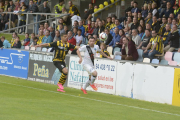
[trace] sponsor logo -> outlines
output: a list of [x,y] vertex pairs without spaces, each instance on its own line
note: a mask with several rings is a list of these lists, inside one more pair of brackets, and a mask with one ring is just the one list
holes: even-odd
[[49,78],[49,69],[45,69],[45,65],[43,65],[41,69],[41,67],[39,67],[37,63],[34,63],[34,69],[33,76],[36,76],[40,77]]

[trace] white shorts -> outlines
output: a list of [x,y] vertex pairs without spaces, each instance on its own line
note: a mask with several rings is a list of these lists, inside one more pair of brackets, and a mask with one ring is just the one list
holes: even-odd
[[87,64],[84,64],[83,67],[84,70],[88,72],[89,75],[93,75],[91,74],[95,71],[94,67],[91,66]]

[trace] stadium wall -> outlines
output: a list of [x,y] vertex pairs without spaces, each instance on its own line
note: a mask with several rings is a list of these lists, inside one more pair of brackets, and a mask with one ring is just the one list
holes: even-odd
[[[126,61],[118,61],[105,59],[95,58],[95,68],[98,72],[98,76],[95,82],[96,87],[98,88],[98,92],[116,95],[142,100],[153,102],[170,104],[171,105],[180,106],[180,67],[165,66]],[[38,82],[53,84],[57,84],[61,74],[58,69],[55,68],[52,61],[53,57],[53,53],[48,53],[33,51],[28,51],[4,49],[0,51],[0,74],[3,75],[16,77]],[[89,78],[87,71],[83,71],[83,65],[78,64],[79,58],[76,56],[69,56],[69,54],[66,58],[66,64],[68,65],[69,71],[68,78],[66,82],[66,85],[73,88],[80,89],[85,82],[90,79]],[[87,89],[92,91],[91,86]]]

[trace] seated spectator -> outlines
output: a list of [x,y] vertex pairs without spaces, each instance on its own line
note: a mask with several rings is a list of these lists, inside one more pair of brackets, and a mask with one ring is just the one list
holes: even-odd
[[92,34],[88,34],[88,36],[84,38],[83,42],[82,43],[82,44],[87,45],[90,37],[92,37]]
[[83,25],[83,24],[82,20],[79,21],[79,25],[78,29],[81,29],[81,34],[84,38],[85,29]]
[[138,55],[137,48],[136,50],[135,43],[131,40],[130,40],[126,37],[123,38],[122,53],[122,60],[127,60],[136,61],[137,60],[139,56]]
[[113,38],[111,34],[110,33],[109,29],[105,28],[107,29],[104,30],[108,37],[106,41],[105,42],[106,45],[110,45],[109,44],[112,40]]
[[59,24],[59,29],[58,29],[60,33],[60,35],[65,33],[64,28],[62,23]]
[[19,36],[17,36],[14,43],[12,48],[16,48],[21,49],[21,44]]
[[27,33],[26,32],[24,41],[22,41],[22,45],[25,46],[29,45],[30,41],[29,34]]
[[79,28],[75,27],[73,29],[73,37],[75,38],[77,34],[78,29]]
[[177,25],[177,19],[174,18],[172,21],[171,30],[173,26],[173,25]]
[[153,20],[152,27],[151,25],[152,30],[156,30],[156,33],[158,33],[160,28],[160,24],[157,20],[157,17],[155,16],[153,16]]
[[86,21],[84,19],[83,21],[83,26],[85,29],[84,37],[85,36],[86,36],[88,31],[91,27],[91,20],[88,20],[86,25]]
[[[44,1],[43,4],[43,8],[38,12],[43,13],[51,13],[50,9],[47,5],[47,1]],[[42,14],[41,13],[40,21],[47,19],[45,18],[48,17],[48,15]]]
[[[100,46],[101,51],[103,52],[108,56],[110,56],[109,52],[107,50],[106,44],[105,43],[101,43]],[[100,54],[100,58],[106,58],[104,56]]]
[[42,40],[42,44],[46,43],[50,43],[53,42],[53,38],[50,36],[50,32],[51,31],[47,30],[45,35]]
[[173,13],[170,13],[169,18],[170,16],[173,20],[175,18]]
[[148,13],[152,13],[152,4],[150,3],[148,3]]
[[54,28],[53,27],[49,27],[50,32],[50,36],[54,39],[55,35]]
[[71,17],[75,15],[80,16],[80,13],[78,9],[75,5],[72,4],[72,1],[70,1],[68,2],[69,6],[69,13]]
[[55,36],[53,42],[58,41],[60,41],[61,40],[60,33],[57,29],[55,32]]
[[136,48],[139,49],[146,50],[146,48],[150,41],[151,37],[151,31],[148,29],[145,30],[145,35],[143,39],[142,40],[142,41],[138,47]]
[[76,41],[76,45],[79,46],[81,45],[79,44],[81,44],[83,40],[82,31],[83,30],[79,29],[78,30],[76,37],[75,36]]
[[112,46],[114,48],[115,47],[117,42],[119,42],[120,38],[121,38],[119,34],[119,29],[117,28],[115,28],[114,33],[115,31],[115,35],[114,35],[112,40],[109,44],[108,46]]
[[97,36],[98,35],[93,35],[93,36],[95,39],[95,45],[98,45],[100,48],[100,42]]
[[[19,25],[20,26],[26,25],[26,14],[22,14],[27,12],[25,4],[20,11],[19,11],[17,15],[19,15],[20,19],[19,17],[20,20]],[[21,27],[21,31],[20,34],[23,33],[25,33],[25,27]]]
[[43,30],[40,30],[39,35],[40,33],[39,38],[39,39],[37,43],[39,46],[42,42],[42,40],[44,36]]
[[11,42],[10,41],[11,47],[12,47],[14,43],[17,36],[17,33],[15,32],[13,32]]
[[96,34],[99,39],[100,32],[101,34],[103,32],[105,28],[102,24],[102,21],[99,21],[98,24],[98,29],[97,27],[98,30]]
[[142,18],[140,21],[140,24],[138,25],[142,26],[143,30],[145,30],[145,26],[146,28],[144,20]]
[[[77,46],[76,45],[76,40],[73,36],[72,31],[69,31],[67,35],[68,39],[68,41],[67,42],[72,44],[73,45]],[[73,51],[75,49],[70,49],[70,51]]]
[[166,18],[168,18],[171,12],[172,14],[173,12],[173,8],[171,7],[171,3],[169,2],[167,2],[166,8],[161,14],[159,19],[160,21],[164,14]]
[[[138,8],[138,3],[136,2],[134,2],[134,8],[131,10],[132,14],[140,12],[140,10]],[[133,16],[134,16],[134,15],[133,14]]]
[[131,27],[132,23],[133,25],[131,17],[128,17],[126,23],[125,25],[124,23],[125,30],[124,28],[125,33],[129,33],[129,31]]
[[95,27],[92,34],[95,35],[93,34],[97,35],[98,33],[98,24],[99,23],[95,22]]
[[4,36],[1,36],[1,40],[3,44],[3,48],[10,48],[11,46],[11,45],[8,40],[6,40]]
[[126,38],[125,33],[122,29],[120,31],[119,29],[119,34],[121,38],[120,39],[117,43],[116,41],[116,45],[121,48],[122,48],[123,43],[123,39],[125,36]]
[[139,46],[141,42],[141,38],[140,37],[138,34],[138,33],[137,29],[133,29],[132,32],[132,41],[134,41],[136,46]]
[[87,34],[92,34],[95,28],[95,22],[93,20],[90,25],[90,27],[88,27],[88,31]]
[[167,24],[167,20],[166,17],[163,17],[162,19],[162,23],[159,30],[158,35],[162,36],[164,34],[166,25]]
[[142,25],[138,26],[137,30],[138,28],[138,34],[140,37],[141,38],[142,38],[144,34],[144,30],[142,26],[140,26]]
[[152,19],[152,14],[153,13],[149,12],[147,18],[145,22],[145,24],[150,24],[151,26],[153,22]]
[[131,25],[130,32],[131,33],[133,29],[137,29],[139,25],[138,20],[138,19],[134,17],[133,20],[133,24]]
[[107,22],[105,26],[106,29],[110,29],[111,23],[112,25],[111,17],[107,17]]
[[170,16],[168,19],[167,25],[168,23],[172,28],[172,18]]
[[38,39],[36,36],[30,46],[31,47],[33,47],[37,45]]
[[[67,25],[65,24],[63,18],[59,18],[58,24],[63,24],[63,26]],[[59,29],[59,26],[57,26],[57,29]]]
[[152,4],[152,15],[157,17],[158,19],[159,17],[159,13],[157,9],[157,5],[154,1]]
[[68,31],[68,26],[66,25],[65,24],[64,29],[65,33],[68,34],[69,30]]
[[92,14],[94,13],[93,3],[89,3],[89,9],[85,11],[84,18],[86,20],[88,20],[92,18]]
[[[35,37],[35,33],[32,33],[31,36],[30,42],[28,46],[30,46],[33,42]],[[40,44],[41,44],[41,43],[40,42]]]
[[164,48],[164,52],[171,52],[175,50],[175,48],[179,48],[179,34],[177,28],[176,24],[175,26],[174,24],[170,34],[169,39],[170,44],[168,45]]
[[174,16],[176,19],[178,15],[180,8],[179,10],[179,5],[177,4],[175,5],[174,6]]
[[116,26],[115,24],[115,20],[118,18],[114,15],[113,17],[112,15],[112,22],[110,28],[110,30]]
[[163,35],[162,34],[162,38],[164,46],[165,48],[167,46],[169,42],[169,39],[170,35],[169,37],[171,28],[169,24],[166,24],[165,31]]
[[44,35],[45,35],[44,26],[41,22],[40,27],[38,33],[39,35],[41,33],[39,33],[42,29]]
[[147,17],[148,13],[148,5],[146,4],[144,4],[144,10],[142,12],[142,17],[145,18]]
[[119,30],[122,29],[122,25],[120,23],[118,19],[116,19],[115,22],[115,27],[110,30],[111,35],[114,36],[114,30],[117,26]]
[[140,20],[144,20],[143,16],[142,18],[142,13],[138,13],[138,17],[136,17],[138,21],[139,24],[140,22]]
[[163,48],[162,42],[160,38],[157,34],[156,30],[152,30],[152,38],[151,38],[149,43],[146,48],[146,50],[145,50],[143,55],[145,59],[146,58],[150,58],[150,60],[154,59],[154,56],[157,54],[162,54],[163,50],[162,52],[162,46]]
[[46,30],[51,30],[49,29],[49,25],[46,21],[44,24],[44,30],[43,30],[45,34],[46,32]]
[[4,7],[3,2],[0,2],[0,9],[4,9]]

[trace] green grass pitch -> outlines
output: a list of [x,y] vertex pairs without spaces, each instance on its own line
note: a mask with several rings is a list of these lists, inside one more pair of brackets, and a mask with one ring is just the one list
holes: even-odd
[[35,82],[14,78],[4,76],[0,76],[0,120],[180,120],[180,107],[177,107],[169,105],[147,102],[133,99],[117,96],[106,94],[99,93],[95,92],[90,92],[86,95],[82,94],[80,90],[69,88],[65,88],[66,93],[61,93],[56,91],[57,86],[43,83]]

